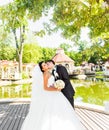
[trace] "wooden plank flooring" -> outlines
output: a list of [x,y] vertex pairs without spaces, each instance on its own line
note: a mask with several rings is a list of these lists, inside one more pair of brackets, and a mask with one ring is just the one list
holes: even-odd
[[[20,102],[14,103],[16,102],[12,103],[14,102],[10,103],[0,103],[0,130],[20,130],[22,124],[29,110],[29,102]],[[85,130],[109,130],[109,114],[107,114],[100,112],[89,110],[84,108],[76,107],[75,110],[79,119],[81,122]]]

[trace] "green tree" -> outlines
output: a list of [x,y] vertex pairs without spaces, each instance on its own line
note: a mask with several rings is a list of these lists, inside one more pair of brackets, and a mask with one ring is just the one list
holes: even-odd
[[[22,70],[22,53],[24,40],[25,32],[25,27],[27,24],[26,14],[25,9],[22,8],[21,5],[16,2],[14,2],[10,4],[1,8],[1,11],[0,16],[3,22],[4,28],[7,31],[12,32],[15,39],[16,46],[16,50],[18,58],[19,64],[19,71],[21,74]],[[17,31],[19,31],[19,35],[17,35]]]
[[109,31],[108,33],[109,27],[109,4],[108,0],[89,0],[85,1],[79,0],[59,0],[54,8],[54,12],[52,22],[53,22],[57,25],[55,26],[59,28],[62,30],[62,34],[67,38],[73,39],[75,34],[77,37],[80,36],[81,28],[84,27],[88,27],[90,30],[90,36],[91,38],[95,38],[102,37],[100,38],[108,37],[109,35]]
[[42,60],[46,61],[47,60],[52,59],[56,52],[56,49],[48,48],[42,48],[42,51],[43,55]]
[[102,57],[104,62],[105,61],[109,58],[109,39],[105,39],[104,46],[103,47],[104,51],[104,55]]
[[6,31],[4,29],[1,23],[0,26],[0,35],[1,33],[0,40],[0,60],[11,60],[15,59],[16,55],[16,53],[15,49],[12,44],[13,40],[12,35]]
[[[13,32],[15,39],[16,45],[16,49],[18,57],[19,63],[19,70],[20,74],[22,71],[22,56],[23,48],[23,44],[25,40],[26,29],[27,25],[27,19],[31,19],[35,20],[39,19],[42,15],[43,11],[44,12],[46,13],[47,9],[48,8],[56,2],[56,0],[37,0],[39,1],[33,0],[27,0],[29,1],[23,0],[14,0],[14,2],[13,2],[8,5],[4,6],[0,8],[0,18],[3,20],[4,26],[8,31]],[[19,35],[18,37],[17,32],[19,29]]]
[[66,43],[62,43],[61,45],[60,43],[60,48],[61,48],[66,52],[67,52],[72,49],[72,46]]
[[103,44],[102,46],[102,41],[96,41],[98,42],[94,42],[90,48],[90,52],[91,56],[90,57],[89,62],[95,63],[96,65],[97,61],[101,60],[104,61],[103,55],[104,56],[106,52],[106,48],[105,48]]
[[42,60],[43,55],[42,52],[42,48],[38,45],[35,43],[29,43],[31,44],[28,43],[26,44],[24,44],[23,51],[23,63],[37,63],[41,60]]
[[16,55],[16,52],[14,47],[10,46],[10,45],[5,43],[1,43],[0,46],[0,60],[11,60],[15,59]]

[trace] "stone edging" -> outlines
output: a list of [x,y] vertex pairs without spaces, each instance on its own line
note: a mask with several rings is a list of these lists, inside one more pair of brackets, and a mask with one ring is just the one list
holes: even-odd
[[75,107],[76,107],[89,110],[94,111],[101,113],[103,113],[109,115],[109,111],[107,111],[105,110],[105,106],[96,105],[87,103],[79,102],[75,102]]

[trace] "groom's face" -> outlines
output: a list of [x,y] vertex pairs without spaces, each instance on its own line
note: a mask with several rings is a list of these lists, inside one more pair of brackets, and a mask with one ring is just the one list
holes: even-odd
[[51,62],[47,62],[48,67],[49,69],[53,69],[54,68],[54,64]]

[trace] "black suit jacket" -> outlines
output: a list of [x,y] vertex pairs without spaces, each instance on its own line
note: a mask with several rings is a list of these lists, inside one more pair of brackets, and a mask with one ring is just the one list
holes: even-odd
[[65,83],[65,87],[61,90],[64,95],[69,98],[72,98],[74,96],[75,92],[71,83],[69,77],[67,70],[64,66],[60,65],[56,65],[56,72],[58,73],[59,77],[59,79],[63,80]]

